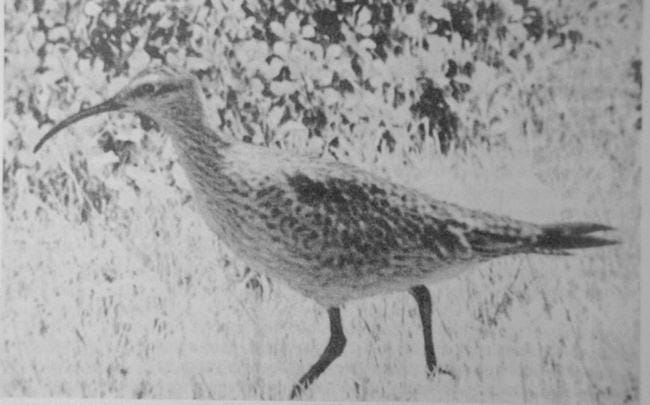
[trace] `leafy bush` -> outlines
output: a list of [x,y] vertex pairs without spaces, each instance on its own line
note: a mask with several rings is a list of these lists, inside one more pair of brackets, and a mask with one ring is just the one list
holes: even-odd
[[[131,2],[105,0],[94,2],[15,2],[7,7],[7,56],[5,110],[11,132],[3,161],[5,205],[11,213],[16,208],[18,188],[37,198],[28,207],[51,206],[83,221],[91,210],[103,210],[111,202],[115,187],[138,193],[147,172],[161,172],[166,179],[163,185],[188,197],[172,153],[165,149],[159,137],[146,132],[155,125],[143,116],[138,124],[105,125],[97,142],[105,155],[86,160],[89,143],[70,144],[58,165],[45,167],[27,153],[45,126],[86,104],[100,100],[144,67],[157,64],[172,64],[190,70],[203,80],[217,128],[246,142],[296,148],[345,160],[360,158],[352,149],[361,147],[371,160],[374,153],[417,153],[426,137],[436,142],[438,153],[507,144],[504,128],[505,123],[521,128],[522,136],[534,136],[544,131],[534,106],[544,104],[545,93],[534,74],[549,67],[549,61],[568,57],[586,38],[569,24],[575,15],[556,15],[554,4],[523,0],[419,2],[405,0],[319,3],[264,0],[200,1],[185,2],[140,0]],[[157,153],[140,153],[142,146]],[[138,168],[125,171],[125,162]],[[522,112],[520,105],[531,106]]]

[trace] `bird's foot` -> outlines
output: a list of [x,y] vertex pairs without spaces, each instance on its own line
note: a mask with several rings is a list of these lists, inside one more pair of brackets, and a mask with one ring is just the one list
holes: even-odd
[[292,400],[299,399],[302,394],[305,387],[304,387],[300,384],[295,384],[292,389],[290,396],[290,400]]
[[427,373],[428,378],[434,378],[438,376],[439,375],[445,375],[450,376],[452,380],[456,381],[457,379],[456,374],[451,371],[447,369],[440,367],[435,366],[434,368]]

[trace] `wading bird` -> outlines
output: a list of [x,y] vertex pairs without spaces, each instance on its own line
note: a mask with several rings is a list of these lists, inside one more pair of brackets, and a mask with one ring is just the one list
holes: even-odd
[[165,68],[143,71],[117,94],[96,106],[84,109],[57,124],[43,136],[34,148],[36,153],[55,133],[84,118],[109,111],[127,111],[142,114],[157,122],[162,130],[170,135],[181,163],[190,181],[201,213],[208,226],[241,258],[327,308],[330,324],[330,339],[321,356],[293,387],[290,398],[295,398],[316,380],[343,351],[346,343],[339,307],[348,300],[396,291],[409,291],[417,303],[423,331],[426,366],[430,374],[449,373],[438,366],[432,339],[431,322],[431,297],[426,285],[459,275],[479,262],[505,255],[533,253],[564,254],[567,249],[595,247],[616,243],[590,234],[614,229],[597,223],[562,223],[539,225],[439,201],[416,190],[391,182],[352,165],[316,159],[290,151],[273,149],[225,139],[209,127],[204,97],[199,82],[193,75]]

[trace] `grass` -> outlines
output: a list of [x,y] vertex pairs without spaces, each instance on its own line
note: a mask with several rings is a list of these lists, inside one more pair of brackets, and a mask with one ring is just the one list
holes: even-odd
[[[627,65],[634,46],[623,47],[618,42],[596,53],[587,51],[536,72],[535,81],[545,84],[536,113],[545,126],[539,133],[524,135],[518,125],[505,126],[505,143],[489,150],[477,148],[466,154],[439,155],[427,140],[417,152],[369,153],[363,142],[347,146],[352,162],[445,200],[534,221],[589,220],[615,225],[620,246],[579,252],[569,257],[519,256],[494,260],[458,278],[432,286],[434,341],[441,366],[451,369],[459,378],[426,379],[420,326],[416,305],[406,292],[346,303],[341,313],[348,342],[345,352],[305,395],[304,399],[572,403],[634,403],[639,401],[639,190],[638,131],[634,127],[634,87],[629,82]],[[0,386],[4,396],[49,396],[139,398],[286,399],[293,383],[319,355],[329,337],[326,311],[283,286],[279,280],[261,281],[262,288],[247,289],[243,266],[209,230],[188,203],[153,186],[142,189],[129,207],[110,205],[103,215],[91,214],[85,224],[68,220],[62,209],[25,209],[41,204],[25,187],[6,197],[17,200],[15,211],[4,210],[1,313]],[[49,165],[61,164],[65,133],[35,158]],[[519,104],[511,122],[531,109]]]
[[[327,341],[328,323],[323,309],[274,282],[272,292],[261,295],[244,287],[233,264],[224,267],[223,256],[230,257],[189,206],[171,203],[151,195],[141,198],[127,218],[114,222],[94,216],[88,225],[76,225],[52,214],[5,223],[3,323],[10,326],[5,331],[2,389],[7,395],[110,397],[284,399],[295,379],[311,364]],[[307,394],[305,398],[324,399],[485,401],[616,402],[638,398],[638,245],[623,227],[623,246],[579,253],[573,257],[517,257],[496,260],[463,277],[433,287],[435,342],[441,363],[459,375],[457,383],[444,377],[429,382],[425,377],[422,344],[416,306],[406,293],[348,303],[342,311],[349,344],[344,354]],[[634,206],[630,196],[623,196],[611,207],[613,198],[585,209],[558,210],[559,217],[593,219],[622,225]],[[470,186],[477,205],[494,207],[507,200],[500,170],[483,166],[481,170],[450,177],[492,181],[477,190],[496,191],[485,195]],[[535,194],[533,185],[528,196],[531,200],[552,199],[553,188]],[[444,179],[451,184],[442,164],[421,163]],[[455,183],[448,195],[463,195]],[[523,212],[538,205],[514,205]]]

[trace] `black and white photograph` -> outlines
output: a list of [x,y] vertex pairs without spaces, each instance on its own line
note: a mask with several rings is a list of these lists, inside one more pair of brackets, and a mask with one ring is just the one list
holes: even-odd
[[642,388],[642,96],[643,0],[13,0],[4,2],[3,161],[0,292],[0,399],[204,400],[471,403],[642,404]]

